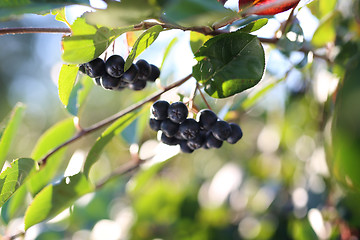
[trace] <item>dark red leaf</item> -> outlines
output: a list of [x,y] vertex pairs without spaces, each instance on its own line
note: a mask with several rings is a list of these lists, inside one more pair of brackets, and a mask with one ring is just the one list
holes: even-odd
[[300,0],[239,0],[239,7],[240,11],[245,9],[249,7],[252,7],[247,14],[268,15],[272,15],[285,11],[294,7],[298,4]]
[[222,3],[224,5],[227,0],[218,0],[218,2]]

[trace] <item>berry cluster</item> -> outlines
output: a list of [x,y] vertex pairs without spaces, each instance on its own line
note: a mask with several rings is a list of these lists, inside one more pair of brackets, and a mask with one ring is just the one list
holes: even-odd
[[177,102],[170,104],[167,101],[159,100],[152,105],[151,110],[152,115],[149,122],[151,128],[155,131],[161,130],[161,141],[168,145],[180,145],[182,152],[191,153],[195,150],[201,148],[209,149],[210,148],[220,148],[224,141],[233,144],[242,138],[243,133],[239,125],[221,120],[219,120],[217,116],[213,111],[206,109],[200,111],[197,115],[197,120],[191,118],[187,118],[188,114],[188,110],[185,104],[181,102]]
[[150,64],[146,61],[142,59],[138,60],[136,64],[132,64],[130,68],[124,73],[124,67],[125,61],[121,56],[117,55],[113,55],[104,62],[101,58],[97,58],[87,63],[80,65],[79,70],[90,77],[94,79],[95,84],[101,86],[105,89],[112,90],[121,90],[127,87],[131,89],[136,91],[144,89],[146,87],[147,81],[153,82],[159,77],[160,73],[159,68],[154,65]]

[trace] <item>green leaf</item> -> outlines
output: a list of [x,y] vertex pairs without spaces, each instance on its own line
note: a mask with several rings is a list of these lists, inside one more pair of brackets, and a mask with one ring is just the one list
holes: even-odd
[[126,60],[124,68],[124,71],[128,70],[133,62],[134,59],[138,56],[156,40],[159,34],[163,30],[162,26],[158,25],[156,25],[147,30],[142,34],[140,36],[136,41],[129,55]]
[[243,101],[242,106],[245,109],[243,110],[247,110],[260,101],[258,100],[265,96],[266,92],[267,93],[271,90],[276,86],[278,86],[278,82],[279,83],[285,79],[283,78],[280,79],[274,82],[270,83],[263,88],[252,96],[247,98]]
[[334,177],[347,189],[355,192],[360,193],[360,176],[358,172],[360,165],[359,159],[360,153],[360,125],[358,124],[360,121],[360,112],[357,110],[360,99],[360,84],[359,80],[360,70],[360,55],[358,52],[349,62],[347,66],[345,76],[337,94],[333,121],[332,122],[332,143],[329,147],[330,152],[332,152],[332,157],[327,158],[329,167]]
[[[72,137],[75,131],[75,127],[74,125],[73,118],[68,118],[56,124],[46,131],[40,138],[36,144],[32,153],[32,158],[38,161],[43,157],[51,150],[58,146]],[[30,192],[34,195],[36,194],[54,178],[59,171],[59,167],[63,162],[63,158],[66,148],[63,148],[48,158],[45,167],[44,167],[30,178],[27,185]]]
[[313,15],[320,19],[324,18],[326,15],[334,11],[335,8],[337,3],[337,0],[316,0],[318,1],[313,1],[308,4],[307,5],[307,6],[311,11]]
[[55,15],[55,19],[58,21],[62,22],[66,24],[70,27],[70,25],[67,20],[66,18],[65,7],[64,7],[60,9],[55,9],[50,12],[52,13],[50,14]]
[[335,41],[336,35],[336,29],[337,21],[339,17],[340,13],[336,11],[329,15],[328,16],[328,17],[323,19],[320,23],[319,27],[317,29],[314,34],[311,42],[313,46],[317,47],[321,47],[330,42],[331,42]]
[[94,85],[92,79],[88,76],[83,75],[80,80],[80,81],[75,84],[70,94],[68,105],[66,107],[69,113],[75,116],[78,116],[79,111],[83,105],[90,91]]
[[45,220],[53,217],[72,205],[75,201],[82,196],[95,190],[94,186],[88,181],[84,174],[80,173],[73,176],[64,178],[59,184],[53,185],[52,184],[46,187],[36,196],[31,204],[28,208],[25,215],[25,230],[32,226]]
[[19,158],[21,159],[14,160],[8,168],[0,174],[0,208],[11,196],[25,181],[30,172],[35,169],[36,163],[33,159],[27,158]]
[[83,63],[88,62],[95,58],[99,56],[108,48],[112,41],[122,34],[128,31],[133,30],[133,27],[129,27],[120,29],[110,29],[106,27],[100,27],[91,25],[86,23],[84,18],[77,18],[71,26],[72,35],[63,37],[62,42],[64,51],[63,52],[62,58],[65,62],[75,64]]
[[176,23],[185,26],[210,26],[216,22],[225,18],[233,18],[237,16],[237,13],[226,8],[216,0],[177,0],[172,2],[165,7],[165,13],[164,17],[167,21]]
[[160,68],[161,70],[171,50],[178,40],[178,38],[176,37],[172,39],[171,42],[170,42],[165,50],[161,65],[160,64]]
[[107,144],[111,141],[113,137],[119,134],[131,123],[147,108],[144,108],[140,111],[136,112],[132,112],[127,114],[116,121],[103,132],[99,138],[98,138],[88,154],[85,163],[84,168],[84,172],[85,176],[88,176],[92,165],[97,161],[100,155]]
[[165,161],[155,164],[148,168],[140,170],[132,179],[130,187],[126,189],[131,193],[129,194],[135,194],[136,192],[140,193],[146,186],[150,181],[158,172],[162,170],[168,161]]
[[268,19],[267,18],[264,18],[253,21],[244,27],[238,30],[241,32],[248,33],[250,33],[256,31],[260,29],[268,23]]
[[261,80],[264,70],[265,65],[264,52],[261,44],[257,37],[246,33],[238,32],[223,34],[212,38],[203,45],[195,56],[198,62],[193,68],[193,75],[197,81],[204,85],[206,93],[215,98],[225,98],[241,92],[256,85]]
[[80,4],[89,5],[89,0],[62,0],[58,1],[50,0],[14,0],[10,1],[0,1],[0,20],[5,20],[10,17],[17,15],[21,15],[25,13],[43,13],[48,12],[52,9],[62,8],[62,7],[73,4]]
[[59,97],[62,103],[66,106],[68,105],[70,96],[77,77],[79,67],[75,65],[71,64],[70,65],[64,64],[63,63],[59,76],[58,85]]
[[15,136],[18,128],[21,122],[23,116],[23,112],[25,108],[25,107],[22,103],[18,103],[13,109],[9,117],[1,123],[0,130],[0,168],[2,168],[6,159],[9,150]]
[[198,50],[202,47],[204,43],[212,37],[212,36],[202,34],[197,32],[191,31],[190,36],[190,46],[193,53],[194,54],[196,54]]
[[22,212],[25,211],[26,201],[27,194],[28,192],[26,186],[26,184],[25,184],[20,187],[17,190],[11,197],[7,202],[7,208],[5,214],[8,221],[23,214]]
[[292,24],[289,30],[284,34],[282,36],[277,43],[278,48],[282,51],[288,52],[295,51],[296,51],[302,48],[304,44],[304,38],[303,31],[298,21],[297,23]]
[[122,0],[121,2],[111,1],[108,4],[107,8],[103,10],[98,10],[95,12],[90,12],[85,14],[85,17],[88,23],[96,25],[99,24],[104,26],[116,28],[131,25],[138,24],[144,20],[149,19],[156,19],[160,17],[161,13],[161,9],[157,6],[155,2],[150,0]]

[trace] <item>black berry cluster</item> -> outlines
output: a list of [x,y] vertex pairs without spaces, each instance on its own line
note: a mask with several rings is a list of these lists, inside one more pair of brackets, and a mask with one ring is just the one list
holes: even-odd
[[158,100],[151,106],[151,117],[149,123],[151,128],[155,131],[161,131],[161,141],[168,145],[180,145],[182,152],[191,153],[195,150],[201,148],[209,149],[210,148],[220,148],[224,141],[234,144],[242,138],[243,134],[240,126],[234,123],[230,123],[218,119],[217,115],[212,111],[207,109],[201,110],[197,115],[197,120],[191,118],[187,118],[188,114],[188,110],[185,104],[181,102],[177,102],[170,104],[166,101]]
[[127,87],[133,90],[137,91],[141,90],[145,88],[148,81],[153,82],[159,77],[160,73],[159,68],[154,65],[150,64],[146,61],[142,59],[138,60],[135,64],[133,63],[129,69],[124,73],[124,67],[125,61],[121,56],[117,55],[113,55],[104,62],[101,58],[97,58],[87,63],[80,65],[79,70],[90,77],[94,79],[95,84],[101,86],[105,89],[112,90],[121,90]]

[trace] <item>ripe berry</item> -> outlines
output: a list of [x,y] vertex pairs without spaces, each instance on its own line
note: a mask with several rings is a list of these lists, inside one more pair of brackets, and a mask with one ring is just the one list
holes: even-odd
[[226,121],[220,120],[216,122],[211,129],[211,131],[215,138],[216,138],[219,140],[224,141],[230,136],[231,132],[231,128],[229,124]]
[[136,81],[130,83],[130,84],[127,86],[131,89],[135,91],[138,91],[144,89],[146,86],[146,81],[144,80],[139,79],[135,80]]
[[188,110],[185,104],[181,102],[175,102],[170,105],[168,109],[168,116],[170,119],[171,120],[176,123],[181,123],[187,118],[188,114]]
[[234,123],[230,123],[229,125],[230,125],[232,132],[231,130],[231,134],[226,140],[227,142],[231,144],[234,144],[242,138],[243,134],[242,130],[241,130],[240,126]]
[[141,59],[136,62],[136,65],[139,69],[139,73],[138,78],[142,80],[147,80],[150,75],[151,71],[151,69],[150,64],[145,60]]
[[155,131],[159,131],[161,129],[161,125],[162,121],[161,120],[157,120],[154,118],[150,118],[149,123],[151,129]]
[[188,145],[190,149],[195,150],[202,147],[204,145],[205,139],[201,134],[198,134],[194,139],[188,140],[187,145]]
[[219,140],[213,136],[214,135],[210,132],[208,132],[206,136],[206,143],[205,143],[207,148],[220,148],[222,146],[223,142],[224,141]]
[[151,108],[151,112],[155,119],[160,120],[165,120],[168,116],[168,109],[170,104],[167,101],[159,100],[153,104]]
[[129,83],[123,81],[122,78],[119,78],[119,82],[118,89],[119,90],[123,89],[129,86]]
[[104,75],[105,73],[105,64],[103,60],[99,58],[97,58],[89,62],[84,64],[85,71],[88,76],[92,78],[100,77]]
[[212,111],[208,109],[204,109],[199,112],[197,116],[197,119],[200,125],[201,129],[210,130],[212,126],[216,123],[218,118],[216,114]]
[[186,140],[181,140],[179,146],[180,144],[180,148],[183,153],[192,153],[194,150],[189,147]]
[[149,81],[155,82],[155,81],[160,75],[160,69],[154,65],[152,64],[150,64],[150,68],[151,68],[150,74],[148,78],[148,82]]
[[175,145],[179,144],[180,140],[177,139],[173,137],[167,137],[163,132],[161,135],[161,141],[166,144],[169,145]]
[[116,89],[118,88],[120,79],[119,78],[115,78],[107,74],[102,77],[100,83],[101,81],[101,86],[105,89],[111,90]]
[[121,56],[117,55],[112,55],[112,56],[108,58],[105,64],[105,68],[107,72],[110,76],[118,78],[119,77],[124,73],[124,66],[125,62],[123,58]]
[[179,124],[173,122],[169,119],[164,119],[166,120],[163,120],[160,127],[164,134],[169,137],[174,137],[176,133],[177,133],[179,128]]
[[193,139],[198,135],[200,128],[198,122],[195,120],[191,118],[187,119],[185,121],[181,123],[179,127],[179,131],[182,137],[187,140]]
[[134,64],[132,64],[130,68],[125,72],[123,74],[121,78],[123,79],[123,81],[130,83],[134,82],[137,78],[139,72],[139,68]]

